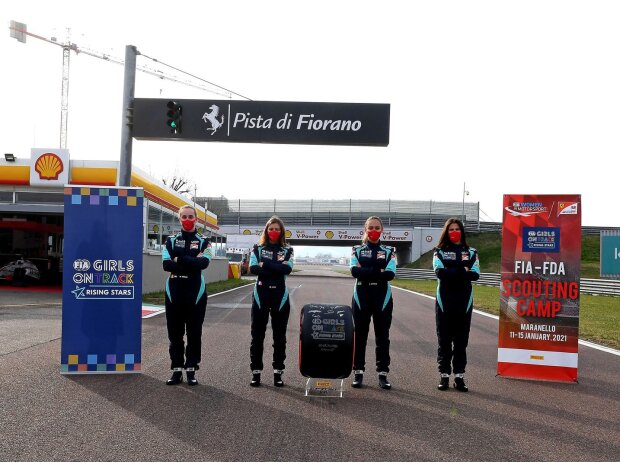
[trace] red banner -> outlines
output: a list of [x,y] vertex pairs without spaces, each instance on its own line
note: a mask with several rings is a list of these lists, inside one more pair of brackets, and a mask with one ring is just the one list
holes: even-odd
[[577,381],[578,360],[579,296],[581,252],[581,210],[580,195],[504,195],[500,297],[500,310],[497,372],[499,376],[562,381]]

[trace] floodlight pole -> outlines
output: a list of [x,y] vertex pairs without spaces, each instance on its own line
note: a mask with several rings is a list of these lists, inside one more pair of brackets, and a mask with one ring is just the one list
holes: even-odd
[[462,219],[464,224],[466,222],[465,211],[465,196],[468,195],[469,195],[469,191],[466,190],[466,183],[464,182],[463,186],[462,205]]
[[125,51],[124,74],[124,85],[122,107],[122,118],[121,147],[119,171],[119,186],[131,186],[132,152],[133,126],[133,104],[135,88],[136,62],[136,58],[138,54],[137,48],[132,45],[127,45]]

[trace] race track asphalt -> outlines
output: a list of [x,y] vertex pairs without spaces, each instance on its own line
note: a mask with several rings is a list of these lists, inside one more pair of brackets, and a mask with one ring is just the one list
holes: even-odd
[[[620,459],[620,356],[581,346],[579,354],[579,383],[572,384],[496,378],[497,320],[474,314],[468,352],[468,393],[437,391],[436,341],[433,299],[394,288],[395,311],[391,332],[391,391],[380,390],[374,372],[374,337],[370,334],[364,389],[352,389],[346,378],[344,398],[310,398],[304,396],[305,380],[296,368],[300,308],[307,303],[351,303],[352,278],[307,276],[300,271],[287,279],[292,301],[284,388],[274,388],[267,368],[263,387],[249,387],[249,329],[252,286],[210,297],[203,331],[203,358],[196,387],[164,385],[169,375],[168,346],[164,315],[143,320],[143,373],[120,375],[60,375],[61,315],[60,294],[26,295],[0,291],[0,461],[194,461],[584,461],[615,461]],[[264,362],[269,366],[272,348],[268,329]]]

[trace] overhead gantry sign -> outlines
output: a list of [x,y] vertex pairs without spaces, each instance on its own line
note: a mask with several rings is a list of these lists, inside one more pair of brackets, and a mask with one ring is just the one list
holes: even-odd
[[338,103],[241,101],[222,100],[166,99],[148,99],[136,98],[133,104],[133,138],[147,140],[210,141],[233,142],[332,145],[387,146],[389,141],[390,104]]

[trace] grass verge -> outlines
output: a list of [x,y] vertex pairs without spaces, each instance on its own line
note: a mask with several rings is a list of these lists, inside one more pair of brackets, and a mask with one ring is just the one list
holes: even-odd
[[[211,295],[238,287],[253,284],[255,280],[247,279],[227,279],[229,280],[215,282],[207,284],[207,293]],[[145,303],[156,305],[165,305],[165,291],[159,291],[143,294],[142,301]]]
[[[579,323],[580,339],[587,340],[603,345],[618,349],[620,348],[620,298],[616,297],[587,295],[583,294],[580,297],[580,318]],[[474,308],[493,314],[499,315],[499,288],[478,285],[474,285]],[[395,279],[392,285],[433,296],[435,296],[437,283],[432,280],[411,280]]]
[[[482,272],[489,273],[499,273],[501,270],[501,233],[468,233],[467,238],[468,244],[478,250]],[[600,278],[600,235],[583,235],[581,245],[582,249],[581,270],[581,278]],[[409,268],[424,269],[432,269],[432,264],[433,250],[421,256],[418,260],[404,266]]]

